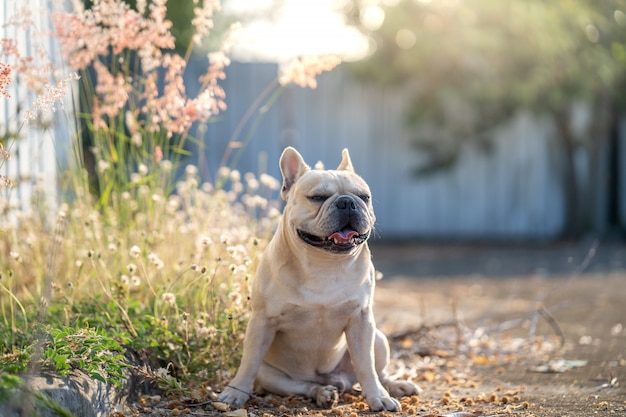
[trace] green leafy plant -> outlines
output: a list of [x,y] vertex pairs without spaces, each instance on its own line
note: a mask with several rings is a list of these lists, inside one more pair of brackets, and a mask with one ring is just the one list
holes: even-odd
[[43,350],[43,365],[52,367],[60,376],[67,376],[72,369],[81,369],[88,373],[90,377],[102,382],[109,382],[120,387],[125,377],[123,370],[130,366],[123,355],[124,349],[118,341],[108,336],[104,331],[91,328],[78,328],[64,327],[60,329],[50,329],[49,338]]

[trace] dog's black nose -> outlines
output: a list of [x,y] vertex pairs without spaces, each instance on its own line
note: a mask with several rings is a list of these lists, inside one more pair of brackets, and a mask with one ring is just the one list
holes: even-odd
[[335,205],[338,209],[344,211],[344,210],[349,212],[353,210],[356,210],[357,206],[356,202],[352,197],[348,196],[341,196],[336,200]]

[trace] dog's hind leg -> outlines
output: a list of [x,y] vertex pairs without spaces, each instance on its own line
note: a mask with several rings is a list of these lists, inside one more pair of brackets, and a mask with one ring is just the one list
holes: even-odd
[[403,380],[392,380],[387,376],[386,368],[390,360],[390,350],[387,338],[379,329],[376,330],[375,345],[375,365],[378,376],[382,384],[388,391],[391,396],[398,398],[420,394],[420,388],[412,382]]
[[313,382],[297,380],[292,378],[281,371],[265,363],[263,363],[257,375],[256,384],[259,389],[282,396],[299,395],[314,399],[319,407],[329,408],[338,401],[338,392],[337,387],[330,385],[323,385]]

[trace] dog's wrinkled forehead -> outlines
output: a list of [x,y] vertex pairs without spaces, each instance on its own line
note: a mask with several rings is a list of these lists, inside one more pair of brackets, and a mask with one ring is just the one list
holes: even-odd
[[296,183],[296,188],[301,192],[307,194],[312,194],[329,196],[337,194],[358,194],[369,193],[369,188],[366,182],[359,176],[352,172],[331,170],[325,171],[313,170],[304,174]]
[[342,150],[342,159],[336,170],[323,170],[319,169],[311,170],[302,157],[293,147],[287,147],[282,153],[279,164],[283,179],[283,185],[281,189],[281,197],[287,202],[296,188],[298,194],[309,194],[314,190],[319,194],[314,197],[328,197],[338,194],[369,194],[369,188],[363,179],[356,174],[347,149]]

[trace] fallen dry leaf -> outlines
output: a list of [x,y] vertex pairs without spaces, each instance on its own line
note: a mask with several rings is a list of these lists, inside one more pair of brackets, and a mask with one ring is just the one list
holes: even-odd
[[212,402],[211,404],[213,408],[214,408],[219,411],[228,411],[229,409],[229,405],[225,403],[221,402]]
[[529,370],[533,372],[548,373],[560,373],[565,372],[571,369],[582,367],[587,365],[587,360],[572,360],[558,359],[550,362],[544,365],[529,367]]
[[227,417],[247,417],[247,410],[242,408],[239,409],[227,412],[224,415]]

